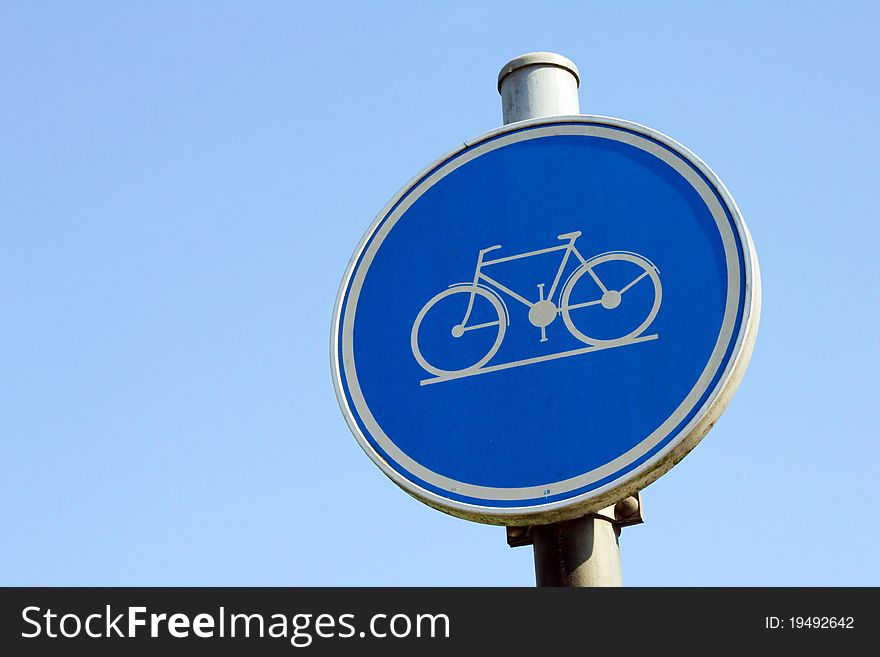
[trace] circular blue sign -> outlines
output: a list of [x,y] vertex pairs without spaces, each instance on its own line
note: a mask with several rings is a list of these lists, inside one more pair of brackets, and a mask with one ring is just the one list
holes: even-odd
[[338,399],[354,435],[376,464],[400,486],[431,506],[468,519],[501,524],[548,522],[598,509],[649,484],[685,455],[717,419],[739,382],[752,349],[759,307],[757,262],[746,226],[723,184],[697,157],[673,141],[645,127],[615,119],[581,116],[535,120],[508,126],[466,144],[425,170],[388,204],[365,235],[343,280],[334,317],[333,370]]

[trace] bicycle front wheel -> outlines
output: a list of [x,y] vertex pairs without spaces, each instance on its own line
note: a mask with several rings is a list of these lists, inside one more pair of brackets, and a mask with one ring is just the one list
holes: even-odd
[[[501,301],[490,292],[478,286],[463,285],[446,289],[428,301],[416,317],[411,332],[411,346],[413,355],[424,370],[438,376],[463,373],[479,369],[493,357],[500,347],[506,330],[506,315]],[[468,318],[467,324],[462,324],[467,314]],[[468,314],[469,303],[472,308]]]

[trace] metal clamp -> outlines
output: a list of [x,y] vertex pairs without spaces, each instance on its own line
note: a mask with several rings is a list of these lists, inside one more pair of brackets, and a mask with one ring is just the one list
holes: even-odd
[[[612,505],[586,516],[607,521],[613,524],[615,531],[619,534],[621,528],[644,523],[642,498],[640,491]],[[507,544],[512,548],[533,545],[533,526],[528,526],[506,526]]]

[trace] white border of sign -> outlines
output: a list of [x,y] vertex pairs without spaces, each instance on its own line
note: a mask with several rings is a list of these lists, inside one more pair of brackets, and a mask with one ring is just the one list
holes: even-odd
[[[760,314],[760,277],[757,258],[750,234],[732,197],[715,173],[692,152],[668,137],[642,125],[619,119],[589,115],[547,117],[510,124],[469,141],[443,156],[422,171],[398,192],[381,211],[362,238],[348,265],[337,296],[331,333],[331,362],[334,386],[340,407],[352,432],[363,449],[383,472],[404,490],[432,507],[462,518],[493,524],[514,525],[548,523],[579,516],[605,507],[645,487],[670,469],[693,448],[717,420],[732,397],[745,371],[754,345]],[[533,129],[544,125],[577,123],[622,128],[661,143],[684,158],[703,174],[728,207],[743,247],[745,292],[745,307],[731,355],[721,376],[699,410],[677,436],[644,463],[607,484],[572,498],[536,505],[513,507],[494,507],[466,503],[444,497],[419,486],[399,473],[372,446],[358,425],[343,390],[342,365],[339,360],[339,331],[351,322],[340,316],[344,296],[351,285],[358,261],[374,234],[398,202],[416,186],[431,187],[425,176],[441,177],[449,172],[437,169],[467,149],[472,149],[470,158],[479,156],[483,149],[474,147],[493,139],[494,148],[501,147],[496,138],[528,129],[524,138],[538,138],[541,132]],[[449,480],[451,489],[463,495],[460,483]],[[639,445],[644,455],[650,448],[647,439]],[[343,358],[353,370],[353,356],[344,354]],[[494,489],[487,489],[486,499],[495,499]],[[723,355],[730,343],[729,337],[724,343]],[[693,409],[693,405],[683,411],[682,418]],[[535,498],[541,495],[523,495],[521,499]],[[567,486],[572,491],[585,483]],[[405,209],[397,208],[394,212],[401,216]],[[511,499],[502,492],[497,499]],[[717,372],[717,368],[709,375],[709,381]],[[705,386],[696,399],[706,393]],[[665,435],[653,441],[658,444]],[[557,493],[567,492],[563,487]]]

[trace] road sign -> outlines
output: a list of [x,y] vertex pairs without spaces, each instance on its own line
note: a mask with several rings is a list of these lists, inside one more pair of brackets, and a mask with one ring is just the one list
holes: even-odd
[[392,481],[429,505],[460,517],[497,524],[546,523],[596,510],[648,485],[679,461],[713,425],[736,388],[752,351],[760,303],[757,261],[748,231],[727,189],[700,159],[676,142],[644,126],[605,117],[575,116],[538,119],[506,126],[464,144],[423,171],[387,204],[362,239],[343,279],[334,313],[332,354],[334,383],[342,411],[362,448]]

